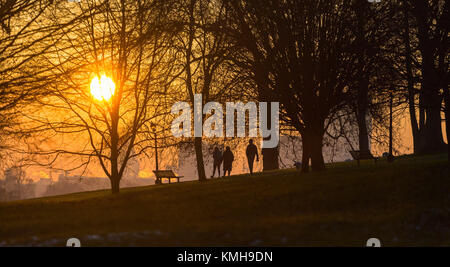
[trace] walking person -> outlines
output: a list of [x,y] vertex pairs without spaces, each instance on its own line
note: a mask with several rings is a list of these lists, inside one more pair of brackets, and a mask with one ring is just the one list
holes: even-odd
[[228,176],[232,175],[231,174],[233,161],[234,161],[234,156],[229,145],[228,147],[227,145],[226,150],[223,155],[223,160],[224,178],[226,175],[228,171]]
[[246,155],[248,160],[248,164],[250,172],[250,174],[253,174],[253,169],[255,158],[256,156],[256,161],[259,162],[259,156],[258,151],[256,145],[254,145],[254,141],[251,139],[249,140],[249,144],[247,147],[246,151]]
[[216,171],[217,168],[218,174],[219,179],[221,176],[221,172],[220,168],[222,163],[223,157],[222,158],[222,153],[218,147],[217,146],[214,150],[213,155],[213,164],[214,164],[213,168],[213,173],[211,178],[214,178]]

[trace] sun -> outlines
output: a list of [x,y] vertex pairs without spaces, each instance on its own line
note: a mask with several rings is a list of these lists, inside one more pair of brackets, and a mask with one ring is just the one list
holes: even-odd
[[91,83],[90,86],[90,91],[94,98],[100,101],[104,100],[107,101],[111,99],[115,92],[115,84],[112,79],[106,76],[107,75],[102,75],[100,78],[97,76],[93,78]]

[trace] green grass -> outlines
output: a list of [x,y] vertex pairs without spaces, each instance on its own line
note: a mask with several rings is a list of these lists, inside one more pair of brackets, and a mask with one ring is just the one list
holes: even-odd
[[434,156],[401,158],[391,165],[381,161],[376,167],[372,162],[365,162],[358,168],[355,163],[331,164],[325,172],[302,175],[292,170],[265,173],[252,176],[237,176],[225,179],[210,180],[203,183],[195,182],[138,188],[124,189],[119,196],[112,196],[108,190],[0,204],[0,245],[63,245],[69,237],[78,237],[84,246],[127,246],[131,245],[154,246],[364,246],[367,239],[374,237],[379,238],[385,246],[450,246],[450,184],[449,165],[445,155]]

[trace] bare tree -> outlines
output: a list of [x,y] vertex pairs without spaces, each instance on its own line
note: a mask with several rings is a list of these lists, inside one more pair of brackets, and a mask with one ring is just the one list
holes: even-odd
[[[227,37],[219,28],[224,19],[225,13],[224,5],[220,1],[202,0],[188,0],[184,1],[177,1],[177,18],[174,19],[174,24],[178,25],[177,40],[174,44],[175,49],[178,55],[177,65],[182,72],[178,77],[182,85],[187,97],[182,96],[182,100],[186,99],[193,107],[195,100],[195,94],[202,96],[202,106],[208,102],[223,99],[223,95],[228,89],[227,84],[231,84],[227,79],[233,79],[223,74],[226,73],[227,56],[230,52],[232,43],[227,41]],[[206,179],[203,150],[203,137],[196,136],[194,139],[198,177],[200,181]],[[202,110],[200,115],[203,123],[205,116]]]
[[33,68],[33,62],[40,56],[46,53],[54,43],[46,41],[59,29],[45,25],[41,25],[40,20],[48,13],[50,8],[53,4],[49,1],[44,1],[32,0],[28,1],[16,0],[2,0],[0,3],[0,152],[6,148],[5,135],[12,133],[11,127],[20,112],[20,107],[36,99],[45,94],[45,86],[49,80],[43,76],[44,69]]
[[171,88],[172,57],[167,48],[173,35],[168,33],[165,21],[170,8],[167,2],[155,0],[122,1],[96,1],[92,0],[60,6],[51,23],[58,25],[79,14],[85,15],[55,39],[59,39],[58,45],[52,48],[50,55],[40,63],[57,67],[51,71],[53,75],[58,77],[58,82],[51,84],[51,93],[39,102],[40,113],[27,116],[23,123],[31,131],[41,133],[41,140],[34,140],[42,145],[35,149],[34,153],[47,159],[47,164],[55,164],[60,157],[81,156],[81,163],[76,166],[67,166],[66,169],[76,169],[98,164],[110,180],[113,194],[118,194],[120,190],[120,183],[130,159],[137,157],[153,146],[153,140],[148,140],[148,132],[151,123],[157,123],[170,110],[167,106]]
[[358,131],[359,151],[370,151],[369,147],[371,136],[369,126],[370,118],[376,116],[380,115],[379,111],[383,109],[382,105],[389,102],[384,99],[386,95],[389,96],[389,92],[393,88],[392,83],[395,82],[390,66],[389,50],[393,39],[397,37],[392,32],[392,14],[394,13],[390,6],[390,2],[384,2],[375,4],[364,1],[351,1],[352,18],[354,18],[354,23],[349,25],[349,29],[354,36],[355,40],[353,48],[354,52],[357,57],[356,63],[357,67],[349,84],[351,92],[347,101],[354,114]]
[[349,3],[345,1],[275,1],[266,1],[263,6],[257,1],[230,1],[230,7],[234,15],[234,27],[231,31],[239,42],[246,47],[253,59],[256,76],[267,98],[273,101],[279,101],[282,109],[282,117],[288,124],[293,126],[302,135],[303,149],[303,172],[308,171],[310,159],[312,163],[312,169],[316,171],[323,170],[325,166],[322,152],[323,136],[331,122],[331,115],[342,109],[344,101],[348,96],[348,87],[352,75],[355,71],[354,38],[350,30],[351,16]]
[[51,85],[59,79],[54,75],[58,64],[42,64],[42,59],[54,55],[54,49],[59,43],[60,39],[54,38],[71,29],[76,22],[82,18],[84,14],[73,15],[58,23],[51,23],[53,13],[59,6],[68,4],[66,0],[52,1],[32,0],[28,1],[16,0],[5,0],[0,2],[0,159],[0,167],[4,168],[16,160],[16,154],[12,153],[11,149],[16,149],[19,140],[28,137],[35,133],[21,126],[21,119],[31,113],[40,111],[30,108],[44,97],[49,95]]
[[391,60],[392,69],[397,75],[396,87],[407,101],[409,110],[409,118],[411,123],[415,154],[443,152],[445,147],[443,140],[441,112],[445,101],[445,95],[448,91],[448,5],[447,1],[435,0],[429,1],[391,1],[392,24],[389,28],[396,37],[396,42],[386,53]]
[[416,35],[414,39],[417,43],[417,47],[420,54],[419,64],[420,76],[419,106],[421,110],[419,126],[416,129],[417,123],[412,117],[414,133],[419,136],[417,142],[419,153],[426,153],[443,151],[445,146],[443,141],[441,113],[443,100],[448,91],[448,37],[449,25],[448,21],[449,7],[448,1],[436,0],[420,0],[409,2],[403,0],[405,21],[405,40],[408,56],[407,61],[411,57],[409,33],[409,22],[408,17],[412,17],[416,30]]

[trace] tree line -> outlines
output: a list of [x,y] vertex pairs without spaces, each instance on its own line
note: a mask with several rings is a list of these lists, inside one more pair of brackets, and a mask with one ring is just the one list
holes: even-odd
[[[448,65],[448,49],[449,11],[447,0],[384,1],[377,3],[354,0],[266,0],[263,5],[259,0],[127,0],[38,1],[3,0],[0,7],[0,157],[4,163],[11,150],[33,163],[47,166],[75,157],[79,159],[72,169],[88,168],[91,164],[98,164],[111,181],[112,193],[119,193],[121,180],[129,161],[142,155],[151,156],[156,134],[159,147],[172,147],[186,142],[194,145],[199,180],[206,180],[202,145],[205,138],[175,139],[170,135],[171,104],[182,101],[194,104],[194,95],[201,94],[204,104],[211,101],[222,103],[230,101],[280,102],[281,132],[293,132],[301,137],[303,145],[302,172],[323,171],[325,166],[322,150],[325,135],[346,139],[347,124],[358,130],[358,150],[368,151],[373,137],[371,132],[377,127],[386,132],[391,104],[409,118],[412,126],[414,154],[440,153],[447,150],[442,131],[443,120],[448,125],[449,112]],[[89,84],[94,76],[110,76],[116,84],[115,94],[110,101],[95,101],[89,91]],[[262,147],[264,170],[278,169],[278,148]]]

